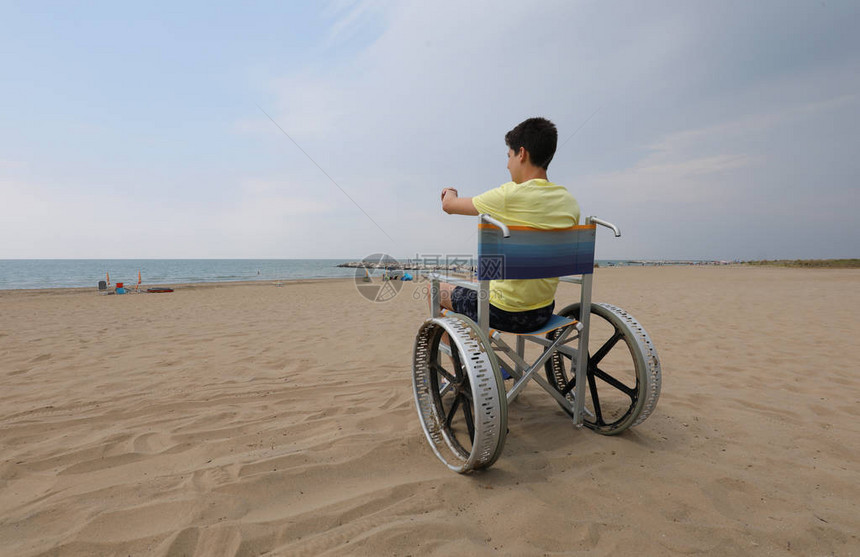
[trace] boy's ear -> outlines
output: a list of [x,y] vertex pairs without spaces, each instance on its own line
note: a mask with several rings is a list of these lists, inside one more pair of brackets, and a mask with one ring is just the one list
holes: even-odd
[[517,155],[520,160],[520,162],[525,163],[530,162],[530,157],[529,153],[524,147],[520,147],[519,151],[518,151]]

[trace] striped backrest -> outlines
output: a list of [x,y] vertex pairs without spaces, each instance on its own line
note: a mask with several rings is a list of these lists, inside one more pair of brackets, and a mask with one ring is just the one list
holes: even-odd
[[478,261],[478,280],[519,279],[530,279],[589,274],[593,273],[596,226],[592,224],[560,229],[546,230],[520,226],[509,226],[510,237],[504,238],[500,229],[490,224],[480,223],[479,228]]

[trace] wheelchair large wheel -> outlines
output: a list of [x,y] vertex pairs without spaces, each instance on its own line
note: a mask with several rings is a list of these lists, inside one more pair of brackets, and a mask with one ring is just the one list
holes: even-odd
[[[584,422],[586,426],[602,434],[609,435],[617,434],[644,421],[655,408],[661,389],[661,369],[656,350],[647,333],[633,317],[621,308],[602,303],[592,304],[589,328],[589,354],[586,375],[587,381]],[[575,358],[557,351],[545,365],[547,380],[572,402],[575,383]],[[566,307],[558,313],[562,316],[579,320],[580,316],[580,303],[575,303]],[[554,339],[558,332],[550,332],[546,338]]]
[[[428,319],[421,327],[416,337],[413,359],[413,386],[417,410],[427,439],[438,458],[455,472],[463,473],[492,466],[501,453],[507,431],[507,407],[504,385],[495,356],[486,337],[472,321],[465,317],[454,314],[444,317]],[[442,342],[444,333],[448,333],[449,345]]]

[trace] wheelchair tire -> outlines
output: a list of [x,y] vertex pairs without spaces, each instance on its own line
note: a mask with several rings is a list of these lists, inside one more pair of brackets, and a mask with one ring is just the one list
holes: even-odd
[[[473,321],[458,314],[449,314],[445,317],[431,318],[423,323],[416,337],[413,358],[413,386],[416,405],[424,432],[436,456],[451,469],[459,473],[490,467],[498,458],[503,448],[507,430],[507,404],[504,385],[495,356],[486,337]],[[441,341],[444,333],[448,334],[451,348],[447,351]]]
[[[661,388],[661,366],[656,350],[647,333],[634,317],[621,308],[605,303],[592,304],[589,331],[589,352],[584,422],[587,427],[605,435],[615,435],[643,422],[652,412],[656,406]],[[573,397],[575,359],[565,354],[555,353],[545,365],[547,380],[572,401]],[[574,303],[557,312],[564,317],[580,319],[580,303]],[[557,332],[550,332],[546,338],[553,339]]]

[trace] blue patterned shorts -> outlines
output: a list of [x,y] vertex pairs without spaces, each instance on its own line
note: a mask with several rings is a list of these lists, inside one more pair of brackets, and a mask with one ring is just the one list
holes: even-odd
[[[554,301],[550,305],[540,308],[518,312],[509,312],[490,304],[490,316],[489,323],[491,328],[512,333],[525,333],[538,329],[548,322],[554,311]],[[457,286],[452,292],[451,301],[455,312],[465,315],[474,321],[478,322],[477,311],[477,290]]]

